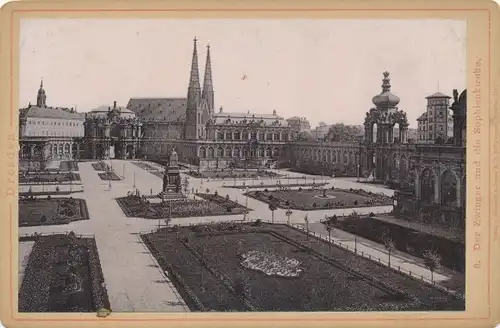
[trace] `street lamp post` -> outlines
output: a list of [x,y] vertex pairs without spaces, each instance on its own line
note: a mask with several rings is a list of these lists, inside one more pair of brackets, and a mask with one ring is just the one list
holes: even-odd
[[246,218],[246,217],[248,213],[248,195],[249,189],[247,186],[245,189],[245,197],[246,195],[245,202],[245,206],[244,219],[243,219],[245,222]]
[[293,212],[289,209],[285,212],[285,214],[287,217],[287,222],[289,226],[290,224],[290,217]]
[[308,224],[309,220],[308,219],[308,215],[306,214],[304,218],[304,220],[306,224],[307,235],[307,239],[309,239],[309,231]]

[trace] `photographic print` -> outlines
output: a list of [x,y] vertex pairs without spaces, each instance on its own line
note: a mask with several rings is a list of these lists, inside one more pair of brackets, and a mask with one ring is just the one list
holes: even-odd
[[[212,315],[237,312],[245,316],[329,314],[342,316],[359,315],[434,315],[456,319],[476,310],[489,318],[492,306],[471,305],[472,296],[490,301],[491,233],[497,223],[488,221],[489,174],[489,130],[485,129],[491,92],[486,77],[491,66],[484,44],[471,51],[472,36],[486,31],[467,16],[373,17],[348,16],[324,17],[261,17],[157,16],[132,13],[114,16],[110,10],[106,16],[85,12],[81,16],[61,13],[45,17],[19,15],[15,41],[16,87],[12,87],[11,144],[15,151],[15,182],[7,186],[7,196],[13,197],[13,267],[16,298],[12,311],[21,317],[30,314],[78,314],[104,321],[132,315],[208,313]],[[484,282],[471,292],[471,276]]]

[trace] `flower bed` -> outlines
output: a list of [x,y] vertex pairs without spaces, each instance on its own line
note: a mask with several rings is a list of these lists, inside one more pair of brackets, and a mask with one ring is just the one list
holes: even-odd
[[272,252],[262,252],[257,250],[253,250],[241,255],[242,259],[241,265],[246,268],[260,271],[268,276],[291,277],[299,277],[303,270],[299,268],[301,263],[296,259],[284,257]]
[[109,172],[104,172],[98,173],[98,174],[102,181],[103,180],[107,180],[118,181],[122,179],[113,171],[107,171]]
[[101,162],[93,163],[92,162],[92,167],[97,171],[103,171],[110,170],[110,166],[105,163],[100,161]]
[[19,184],[59,184],[65,182],[80,181],[81,179],[80,175],[76,173],[71,172],[65,173],[47,173],[42,172],[34,174],[22,173],[19,176]]
[[75,161],[61,161],[59,166],[59,170],[63,172],[72,171],[79,171],[79,167],[77,162]]
[[[116,199],[116,200],[127,217],[139,217],[149,219],[157,219],[167,217],[169,214],[173,218],[195,217],[243,214],[246,209],[239,207],[232,208],[220,206],[219,204],[210,201],[202,200],[194,200],[190,199],[182,200],[177,200],[163,203],[151,203],[147,200],[135,195],[124,196]],[[170,209],[170,205],[173,207]]]
[[331,189],[321,189],[317,186],[309,189],[285,190],[283,188],[271,190],[265,189],[262,191],[250,191],[244,194],[263,202],[270,204],[275,204],[280,208],[287,208],[299,210],[313,210],[330,209],[347,208],[366,207],[388,205],[392,205],[393,201],[392,198],[383,194],[378,194],[363,190],[353,189],[337,189],[332,187]]
[[229,185],[225,187],[240,189],[244,189],[249,188],[249,189],[258,188],[277,188],[275,187],[284,188],[295,188],[299,187],[304,188],[310,187],[308,188],[317,187],[322,187],[328,185],[328,183],[301,183],[297,184],[279,183],[279,181],[278,181],[274,184],[265,184],[262,182],[258,184],[254,185],[239,185],[233,186]]
[[283,177],[283,175],[278,174],[271,171],[259,170],[250,171],[240,170],[232,170],[234,171],[229,170],[217,171],[194,171],[192,170],[187,172],[187,174],[193,177],[198,178],[209,178],[215,180],[245,179],[270,178]]
[[94,312],[103,307],[110,309],[110,306],[98,255],[95,242],[86,238],[77,238],[73,233],[67,235],[39,236],[34,245],[25,270],[24,277],[19,292],[19,312]]
[[[195,195],[200,197],[204,199],[217,204],[223,207],[223,208],[227,208],[236,209],[234,208],[242,209],[246,209],[246,207],[234,201],[230,200],[228,196],[224,197],[221,196],[216,193],[215,194],[201,193],[196,193]],[[252,209],[248,209],[249,211]]]
[[19,227],[45,225],[67,224],[74,221],[85,220],[89,220],[89,214],[85,200],[72,198],[52,198],[49,196],[46,198],[36,198],[23,200],[19,200]]
[[[162,229],[142,236],[149,239],[158,252],[154,256],[162,258],[161,263],[168,263],[177,273],[206,309],[225,311],[252,310],[242,302],[246,301],[258,311],[352,311],[397,310],[426,311],[430,309],[447,310],[464,310],[465,306],[463,300],[456,299],[451,295],[422,282],[333,245],[329,247],[325,241],[314,238],[306,238],[304,233],[284,225],[224,223],[220,224],[190,226],[176,226],[167,236]],[[293,259],[301,263],[298,267],[305,268],[298,277],[285,277],[278,275],[266,274],[260,260],[254,261],[254,265],[246,263],[258,269],[249,270],[242,266],[242,257],[250,258],[260,253],[263,259],[274,258],[269,254],[277,254],[278,263]],[[269,268],[268,273],[274,272]],[[164,270],[168,269],[160,264]]]

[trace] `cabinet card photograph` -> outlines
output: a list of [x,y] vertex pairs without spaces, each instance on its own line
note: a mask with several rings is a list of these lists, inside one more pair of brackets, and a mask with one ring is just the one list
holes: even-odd
[[2,7],[2,98],[3,179],[2,264],[1,322],[7,327],[112,326],[314,326],[428,326],[445,325],[493,327],[499,319],[498,250],[497,186],[498,123],[497,119],[499,8],[494,2],[321,2],[230,2],[223,4],[214,1],[130,2],[17,2]]

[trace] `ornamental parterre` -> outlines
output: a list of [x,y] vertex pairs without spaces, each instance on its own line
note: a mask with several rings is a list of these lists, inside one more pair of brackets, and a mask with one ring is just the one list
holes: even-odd
[[89,220],[89,214],[85,200],[70,197],[68,198],[52,198],[50,195],[44,198],[40,197],[37,198],[33,197],[19,200],[19,226],[22,227],[44,225],[48,225],[67,224],[74,221],[85,220]]
[[19,242],[31,240],[35,242],[29,257],[19,292],[18,312],[94,312],[101,308],[111,309],[110,307],[96,245],[94,238],[79,238],[73,232],[67,235],[62,234],[47,236],[34,235],[30,237],[25,237]]
[[445,311],[464,310],[464,300],[419,280],[335,246],[329,248],[327,242],[314,237],[308,238],[303,232],[285,225],[256,223],[226,223],[185,227],[175,226],[168,229],[163,228],[141,236],[163,270],[167,271],[177,289],[192,311],[378,311],[397,310],[418,311],[441,310]]

